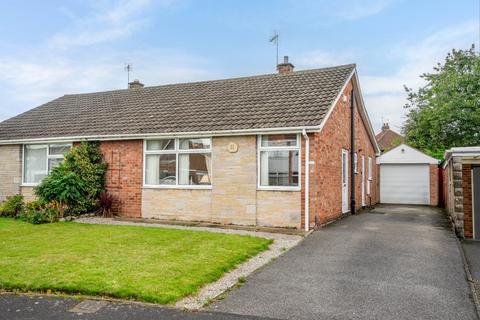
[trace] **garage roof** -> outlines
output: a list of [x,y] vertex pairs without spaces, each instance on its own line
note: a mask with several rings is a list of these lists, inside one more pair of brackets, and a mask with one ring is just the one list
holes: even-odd
[[377,164],[438,164],[439,160],[429,156],[422,152],[405,144],[402,144],[385,153],[377,158]]

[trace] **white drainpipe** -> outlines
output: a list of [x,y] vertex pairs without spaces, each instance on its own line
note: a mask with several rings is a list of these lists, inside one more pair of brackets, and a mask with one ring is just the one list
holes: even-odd
[[309,138],[307,134],[305,129],[302,129],[302,134],[305,140],[305,231],[309,231],[309,161],[310,163],[309,156]]

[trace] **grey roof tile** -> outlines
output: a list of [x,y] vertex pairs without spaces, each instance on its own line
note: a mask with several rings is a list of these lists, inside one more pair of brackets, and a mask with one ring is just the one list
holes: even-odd
[[356,68],[354,64],[335,67],[301,71],[285,74],[276,74],[210,81],[177,84],[83,94],[66,95],[0,123],[0,140],[90,136],[195,132],[311,126],[319,125],[351,73]]

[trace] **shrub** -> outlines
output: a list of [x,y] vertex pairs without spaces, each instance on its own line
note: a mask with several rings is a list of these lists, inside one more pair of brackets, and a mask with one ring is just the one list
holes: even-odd
[[54,200],[59,202],[61,211],[66,208],[69,214],[77,214],[94,211],[97,207],[99,194],[104,190],[105,177],[107,166],[103,159],[98,142],[88,142],[84,141],[78,146],[72,148],[70,152],[65,155],[65,159],[58,167],[53,170],[49,176],[42,180],[41,184],[34,190],[38,197],[48,202]]
[[111,217],[113,216],[112,211],[113,206],[116,200],[116,198],[111,194],[105,191],[99,194],[99,211],[98,209],[99,214],[103,216],[104,217]]
[[19,214],[18,219],[34,224],[50,223],[58,221],[58,220],[61,215],[59,208],[59,204],[55,201],[47,203],[42,200],[36,200],[29,202],[25,205],[25,209]]
[[64,167],[61,165],[52,170],[51,174],[44,179],[41,184],[37,187],[36,192],[43,201],[50,202],[54,201],[58,202],[60,214],[63,218],[65,208],[72,209],[82,205],[83,197],[85,193],[85,185],[81,178],[75,173],[66,171]]
[[24,207],[24,199],[23,195],[13,195],[15,196],[8,197],[0,206],[0,216],[13,217],[17,217],[22,211]]

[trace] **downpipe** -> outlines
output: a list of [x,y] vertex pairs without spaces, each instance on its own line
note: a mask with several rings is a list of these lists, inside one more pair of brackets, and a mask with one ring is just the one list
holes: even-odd
[[307,134],[305,129],[302,130],[302,135],[305,141],[305,206],[305,231],[309,232],[309,161],[310,163],[309,156],[309,139],[308,134]]
[[351,192],[351,196],[350,203],[351,213],[353,216],[356,212],[355,181],[355,122],[355,104],[354,89],[352,85],[351,96],[350,119],[350,134],[351,132],[350,138],[351,142],[350,155],[351,162],[350,160]]

